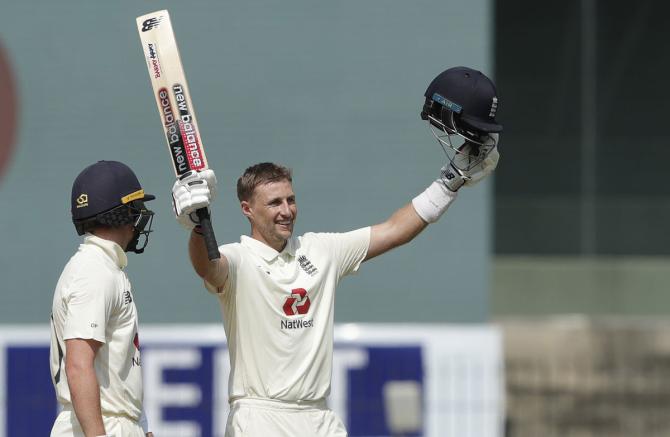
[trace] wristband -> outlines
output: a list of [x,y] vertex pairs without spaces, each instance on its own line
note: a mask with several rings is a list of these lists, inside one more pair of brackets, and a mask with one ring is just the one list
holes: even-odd
[[435,223],[440,217],[448,208],[451,203],[457,197],[457,193],[450,190],[440,181],[434,181],[427,189],[412,200],[412,205],[419,216],[427,223]]
[[197,234],[202,236],[203,234],[202,228],[201,225],[197,225],[193,227],[192,231]]

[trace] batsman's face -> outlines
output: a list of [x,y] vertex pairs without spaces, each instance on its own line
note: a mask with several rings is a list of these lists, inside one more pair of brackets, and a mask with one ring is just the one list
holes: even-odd
[[249,202],[242,201],[242,213],[250,219],[252,227],[252,237],[265,243],[276,250],[281,251],[292,234],[294,225],[297,215],[297,205],[291,182],[284,180],[264,184],[257,186]]

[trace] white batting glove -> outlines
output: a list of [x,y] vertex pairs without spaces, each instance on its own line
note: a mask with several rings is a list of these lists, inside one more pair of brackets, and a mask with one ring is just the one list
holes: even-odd
[[214,170],[208,169],[200,172],[192,171],[188,172],[175,182],[172,189],[173,208],[177,220],[179,224],[189,231],[199,224],[199,219],[195,211],[198,209],[208,207],[216,195],[217,191],[217,182]]
[[[440,174],[440,179],[449,190],[455,192],[462,186],[473,186],[490,174],[497,166],[500,157],[497,147],[499,135],[493,132],[483,145],[476,145],[466,142],[451,162],[442,167]],[[469,167],[470,162],[473,158],[469,155],[473,147],[478,147],[480,155],[482,153],[487,156],[478,164],[467,170],[460,170]]]
[[[441,217],[456,198],[458,189],[463,186],[472,186],[479,182],[496,168],[499,158],[499,154],[497,150],[498,134],[492,134],[484,145],[477,146],[467,143],[459,150],[463,153],[457,154],[453,161],[442,167],[439,178],[432,183],[427,189],[412,200],[413,207],[419,216],[427,223],[434,223]],[[484,159],[468,170],[462,170],[455,167],[465,168],[469,167],[469,163],[473,158],[468,155],[472,147],[480,147],[479,153],[488,153]]]

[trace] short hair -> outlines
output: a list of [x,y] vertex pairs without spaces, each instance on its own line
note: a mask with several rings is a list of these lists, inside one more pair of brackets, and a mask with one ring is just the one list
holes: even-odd
[[292,171],[288,168],[274,163],[266,162],[253,165],[247,168],[241,177],[237,180],[237,196],[240,201],[250,201],[255,189],[259,185],[277,181],[286,180],[292,183]]

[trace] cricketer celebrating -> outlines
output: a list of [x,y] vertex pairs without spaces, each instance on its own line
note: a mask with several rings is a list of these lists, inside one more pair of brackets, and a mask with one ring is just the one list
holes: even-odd
[[51,432],[51,437],[151,437],[143,414],[142,399],[142,375],[138,331],[138,318],[131,285],[123,269],[127,264],[126,252],[142,253],[147,244],[154,213],[144,207],[144,202],[156,198],[145,193],[133,171],[124,164],[114,161],[99,161],[83,170],[74,181],[71,198],[72,219],[78,234],[84,236],[84,240],[61,274],[54,293],[51,320],[50,370],[60,410]]
[[242,213],[250,222],[251,234],[237,243],[220,246],[221,259],[209,261],[194,210],[208,205],[215,195],[216,178],[212,170],[190,173],[173,185],[173,202],[177,220],[191,232],[189,243],[190,259],[197,274],[204,279],[206,288],[218,298],[221,307],[230,355],[229,401],[231,408],[226,430],[226,437],[286,437],[300,435],[319,437],[347,436],[341,420],[325,405],[331,384],[335,287],[342,278],[357,271],[362,263],[410,241],[430,223],[436,222],[456,198],[460,187],[475,184],[494,170],[498,161],[498,134],[503,128],[495,119],[498,103],[495,86],[483,73],[464,67],[445,70],[428,87],[422,113],[449,159],[437,179],[424,191],[382,223],[345,233],[310,233],[293,237],[297,208],[290,169],[271,163],[262,163],[249,167],[238,180],[237,191]]

